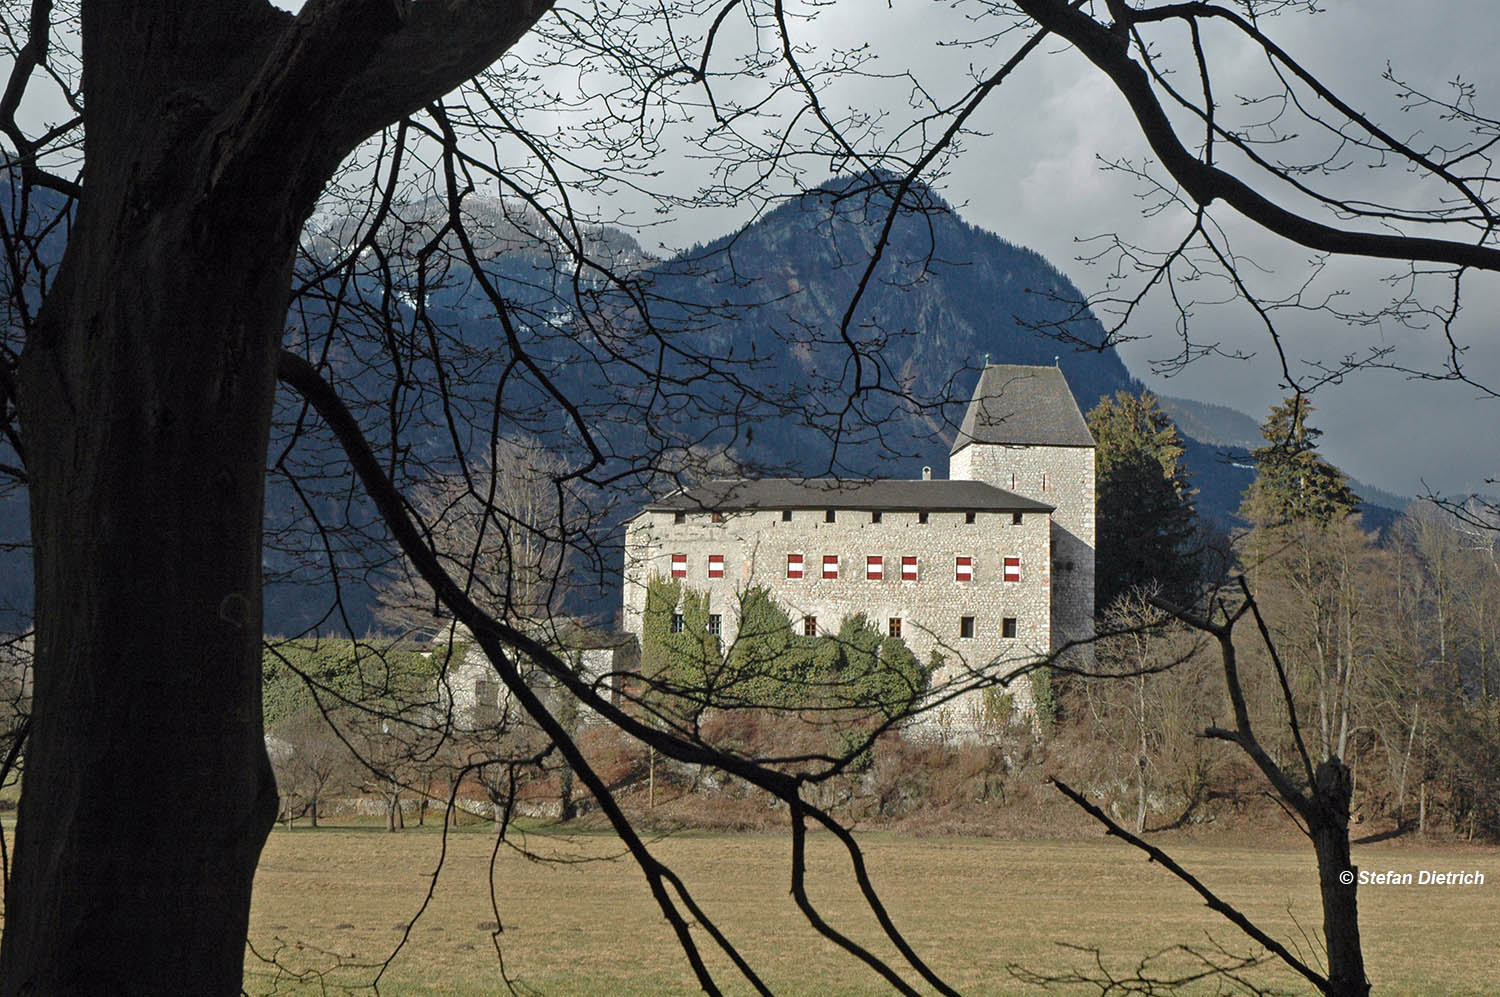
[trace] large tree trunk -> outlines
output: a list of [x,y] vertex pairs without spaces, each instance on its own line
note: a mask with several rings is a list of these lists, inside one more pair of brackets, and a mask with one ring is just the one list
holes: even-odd
[[241,975],[253,873],[279,804],[261,723],[261,567],[264,470],[278,356],[297,234],[322,180],[288,183],[285,175],[219,154],[230,143],[214,131],[214,114],[229,100],[255,40],[264,41],[285,17],[247,4],[215,9],[89,5],[83,21],[88,171],[66,253],[20,365],[19,408],[26,451],[36,583],[34,713],[0,965],[4,993],[236,993]]
[[187,205],[155,212],[141,229],[119,216],[104,218],[86,201],[61,275],[23,359],[21,409],[27,447],[36,578],[36,685],[26,784],[48,790],[23,796],[3,955],[6,992],[231,992],[239,979],[253,872],[278,804],[261,728],[261,551],[264,467],[274,380],[296,225],[273,217],[259,227],[222,232]]
[[297,19],[260,0],[144,0],[130,4],[87,0],[80,5],[87,168],[67,251],[22,353],[18,405],[29,479],[36,588],[33,721],[0,961],[0,993],[238,993],[253,871],[278,806],[261,730],[260,672],[263,482],[275,374],[297,237],[327,179],[358,141],[450,89],[498,57],[547,8],[547,1],[482,4],[311,3]]

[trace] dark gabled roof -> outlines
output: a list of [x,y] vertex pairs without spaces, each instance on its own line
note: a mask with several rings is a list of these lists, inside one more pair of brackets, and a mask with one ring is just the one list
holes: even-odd
[[969,443],[1095,447],[1095,442],[1060,369],[1049,366],[998,365],[985,366],[950,452],[955,453]]
[[1016,495],[983,482],[963,480],[780,479],[719,479],[681,490],[646,505],[647,511],[732,511],[778,509],[836,508],[891,511],[969,511],[1052,512],[1053,506]]

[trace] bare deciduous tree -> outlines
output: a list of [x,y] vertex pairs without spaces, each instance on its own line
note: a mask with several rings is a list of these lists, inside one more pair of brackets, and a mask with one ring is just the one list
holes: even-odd
[[1217,705],[1218,690],[1204,659],[1202,638],[1150,604],[1140,589],[1124,592],[1104,618],[1104,634],[1096,644],[1096,667],[1080,678],[1078,691],[1094,724],[1088,737],[1102,737],[1097,754],[1091,757],[1097,774],[1133,784],[1135,833],[1145,832],[1153,798],[1173,807],[1171,824],[1185,824],[1207,800],[1223,762],[1193,727]]
[[[568,473],[560,458],[544,449],[537,441],[501,438],[484,460],[466,469],[467,474],[439,477],[416,489],[412,503],[435,549],[439,549],[456,574],[466,578],[474,599],[497,614],[533,625],[542,634],[561,611],[567,575],[564,565],[571,543],[568,533],[578,525],[566,519],[580,514],[567,495]],[[397,631],[429,637],[441,635],[446,629],[433,593],[403,560],[390,581],[379,590],[377,618]]]
[[[1215,910],[1322,992],[1339,997],[1364,997],[1371,989],[1365,973],[1358,918],[1356,873],[1350,857],[1349,822],[1353,786],[1348,765],[1339,755],[1321,755],[1316,764],[1303,739],[1297,706],[1286,670],[1250,589],[1240,578],[1242,600],[1232,609],[1215,602],[1211,616],[1199,615],[1159,602],[1158,606],[1192,628],[1212,638],[1218,644],[1224,685],[1233,718],[1232,727],[1209,726],[1203,736],[1235,745],[1249,758],[1309,839],[1316,856],[1322,905],[1326,971],[1319,971],[1243,915],[1157,847],[1128,832],[1071,787],[1054,779],[1056,787],[1117,836],[1142,850],[1191,887]],[[1283,721],[1295,744],[1295,769],[1282,768],[1265,747],[1248,705],[1233,629],[1248,617],[1255,623],[1269,655],[1273,673],[1282,695]]]
[[350,770],[353,761],[348,747],[320,711],[305,711],[285,721],[269,732],[268,747],[280,794],[282,814],[289,828],[298,816],[306,816],[311,827],[317,828],[321,803],[340,785],[341,777]]

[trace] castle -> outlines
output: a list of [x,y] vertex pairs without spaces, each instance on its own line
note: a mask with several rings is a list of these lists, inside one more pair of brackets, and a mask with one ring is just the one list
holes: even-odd
[[[804,634],[836,633],[843,618],[861,612],[883,633],[903,638],[922,663],[938,651],[944,663],[933,678],[933,690],[951,689],[979,675],[1001,674],[1093,634],[1095,525],[1095,443],[1060,369],[1053,367],[986,364],[950,452],[948,480],[934,479],[926,469],[921,480],[719,479],[676,492],[649,504],[626,524],[623,629],[641,637],[648,579],[657,575],[709,595],[708,629],[727,647],[735,638],[738,594],[757,584],[770,591]],[[974,691],[947,701],[922,715],[917,725],[967,737],[989,723],[982,695]],[[1030,685],[1021,681],[1010,688],[1016,707],[1030,708]]]

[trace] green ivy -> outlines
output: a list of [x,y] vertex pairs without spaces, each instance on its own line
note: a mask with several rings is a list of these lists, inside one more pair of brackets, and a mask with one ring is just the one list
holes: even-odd
[[1034,669],[1029,676],[1035,712],[1038,734],[1044,738],[1049,738],[1055,729],[1058,707],[1050,668],[1044,666]]
[[422,649],[406,644],[331,639],[313,640],[278,641],[263,649],[262,710],[267,730],[296,715],[317,709],[320,700],[325,708],[338,709],[344,701],[395,711],[434,700],[437,675],[442,663],[436,653],[424,653]]
[[[704,708],[851,708],[895,716],[912,708],[926,690],[935,665],[924,668],[902,639],[885,637],[862,613],[843,619],[837,636],[808,637],[794,633],[791,619],[763,586],[752,587],[740,596],[738,638],[726,652],[708,631],[709,597],[657,576],[648,582],[642,644],[643,670],[659,700],[653,705],[676,716],[696,716]],[[682,630],[672,633],[672,617],[680,612]]]
[[1003,728],[1011,722],[1015,712],[1014,696],[999,686],[991,686],[983,690],[983,706],[985,723],[993,730]]

